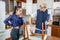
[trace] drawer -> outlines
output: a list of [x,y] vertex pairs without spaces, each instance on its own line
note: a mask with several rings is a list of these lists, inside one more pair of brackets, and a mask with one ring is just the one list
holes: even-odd
[[59,37],[60,37],[60,26],[53,26],[52,29],[51,34],[52,32],[52,36]]
[[57,36],[58,37],[60,38],[60,29],[58,29]]

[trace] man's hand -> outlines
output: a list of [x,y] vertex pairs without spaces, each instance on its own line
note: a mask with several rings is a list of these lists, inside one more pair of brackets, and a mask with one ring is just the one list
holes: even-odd
[[47,24],[45,25],[52,24],[52,20],[49,20],[45,22]]

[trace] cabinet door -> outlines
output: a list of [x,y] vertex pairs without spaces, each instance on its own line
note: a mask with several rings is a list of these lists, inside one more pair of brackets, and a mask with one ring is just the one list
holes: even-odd
[[57,31],[56,27],[52,27],[52,36],[57,36],[57,33],[58,29]]
[[59,37],[60,37],[60,27],[58,26],[54,26],[56,27],[52,27],[52,36]]
[[58,34],[57,34],[60,39],[60,26],[58,29],[58,33],[57,31]]

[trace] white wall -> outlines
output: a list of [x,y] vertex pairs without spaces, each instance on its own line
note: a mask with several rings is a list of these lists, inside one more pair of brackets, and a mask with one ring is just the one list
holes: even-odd
[[32,0],[27,0],[26,7],[26,15],[32,14]]
[[59,7],[60,9],[60,2],[54,2],[53,8]]
[[4,29],[4,25],[5,27],[3,20],[4,22],[5,16],[5,3],[0,1],[0,29]]
[[39,9],[39,5],[42,3],[46,3],[48,7],[48,8],[52,8],[53,6],[53,4],[54,0],[38,0],[37,3],[38,1],[37,5],[38,3],[38,7]]
[[25,7],[26,9],[26,3],[22,2],[22,8],[24,8]]
[[16,0],[14,0],[14,6],[17,6]]
[[0,1],[0,40],[5,40],[5,36],[4,38],[5,34],[4,35],[5,32],[5,27],[4,23],[5,17],[5,2]]

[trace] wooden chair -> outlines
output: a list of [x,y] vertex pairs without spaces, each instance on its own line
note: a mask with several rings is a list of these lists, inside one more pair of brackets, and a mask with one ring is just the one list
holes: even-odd
[[[31,32],[32,35],[30,36],[42,36],[42,40],[44,40],[44,34],[45,36],[44,31],[44,26],[42,26],[42,34],[39,34]],[[42,25],[43,25],[43,24],[42,23]]]
[[[24,23],[24,39],[22,40],[29,40],[28,32],[27,28],[26,24],[27,26],[27,23]],[[42,34],[38,34],[31,32],[32,35],[30,36],[42,36],[42,40],[44,40],[44,34],[45,36],[44,31],[44,27],[42,22]],[[31,24],[32,20],[30,16],[29,21],[30,26],[33,25]]]
[[[32,35],[30,36],[42,36],[42,40],[44,40],[45,33],[44,32],[44,23],[42,23],[42,34],[38,34],[31,32]],[[30,20],[30,25],[32,25],[32,18],[30,16],[29,20],[30,18],[29,22]],[[33,25],[35,23],[34,21]]]
[[4,39],[6,40],[12,40],[11,37],[9,38]]
[[27,23],[24,23],[24,39],[22,40],[29,40],[28,31],[27,27]]

